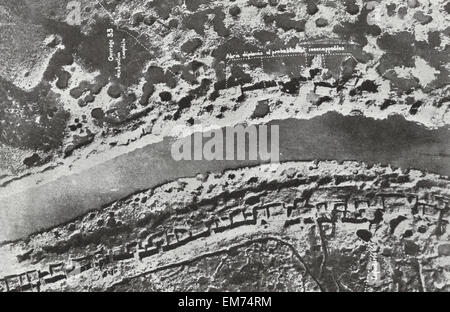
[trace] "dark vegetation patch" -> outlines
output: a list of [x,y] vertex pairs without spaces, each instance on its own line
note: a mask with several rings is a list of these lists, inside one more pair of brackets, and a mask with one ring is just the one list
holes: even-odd
[[421,101],[416,101],[411,107],[409,111],[410,114],[413,115],[417,114],[418,111],[423,104],[423,102]]
[[350,91],[350,93],[352,96],[356,95],[360,95],[364,92],[375,93],[379,92],[378,91],[379,84],[378,86],[374,81],[370,80],[365,80],[362,84],[355,89]]
[[150,98],[153,94],[155,90],[155,88],[153,84],[147,82],[143,85],[142,90],[143,94],[142,95],[140,101],[139,101],[142,106],[146,106],[149,104],[149,100]]
[[371,240],[372,236],[371,232],[367,230],[361,229],[359,230],[357,230],[356,235],[361,239],[366,242],[369,242]]
[[33,166],[41,161],[41,157],[38,154],[34,153],[34,154],[28,157],[27,157],[23,160],[23,164],[27,166],[27,167],[31,167]]
[[[209,99],[213,101],[219,96],[219,90],[225,90],[226,86],[230,87],[234,87],[246,84],[252,82],[253,80],[250,74],[246,73],[239,64],[232,64],[229,70],[230,76],[223,79],[215,83],[214,84],[214,91],[210,95]],[[256,64],[253,66],[257,66]]]
[[333,31],[345,40],[349,40],[353,39],[363,47],[368,44],[367,35],[375,36],[379,36],[381,33],[381,29],[375,25],[371,25],[367,24],[367,15],[371,12],[364,7],[355,22],[345,22],[341,24],[334,27]]
[[305,29],[306,20],[295,20],[295,13],[287,12],[284,13],[278,14],[276,15],[268,14],[263,17],[265,24],[270,25],[268,24],[273,24],[275,22],[276,27],[283,29],[284,31],[288,31],[293,29],[297,31],[298,32],[303,32]]
[[380,107],[381,110],[383,110],[389,107],[390,106],[395,105],[397,102],[395,100],[389,99],[385,99],[383,103]]
[[266,0],[248,0],[248,4],[252,6],[254,6],[261,9],[261,8],[265,8],[268,4]]
[[240,85],[243,85],[247,83],[251,83],[252,79],[251,75],[245,72],[244,71],[240,66],[233,66],[231,69],[231,75],[228,79],[228,86],[232,87]]
[[286,82],[280,82],[281,87],[281,91],[292,95],[296,95],[298,94],[301,82],[303,82],[307,80],[306,78],[299,76],[301,77],[294,77],[290,80]]
[[151,15],[146,15],[148,16],[145,16],[143,21],[145,25],[150,26],[152,26],[156,21],[156,17]]
[[278,11],[281,12],[285,12],[287,8],[287,6],[284,2],[283,4],[279,4],[277,8]]
[[428,41],[431,47],[438,47],[441,45],[440,32],[438,31],[432,31],[428,33]]
[[393,70],[390,70],[384,74],[384,78],[388,79],[391,83],[391,88],[397,91],[399,95],[404,94],[402,93],[409,94],[415,90],[420,88],[420,84],[418,79],[414,77],[407,78],[399,77],[397,73]]
[[425,13],[421,11],[416,11],[413,17],[420,23],[420,24],[425,25],[430,23],[433,19],[430,15],[426,15]]
[[277,84],[275,81],[271,80],[272,81],[260,81],[255,83],[251,85],[244,86],[241,88],[242,92],[252,91],[256,90],[260,90],[263,89],[277,86]]
[[399,8],[397,13],[400,18],[402,19],[407,15],[407,11],[408,11],[406,7],[404,6],[403,6]]
[[[30,92],[25,92],[4,79],[0,78],[0,114],[0,142],[11,147],[35,149],[36,150],[49,151],[61,147],[64,137],[66,129],[66,124],[70,116],[68,112],[64,110],[57,97],[54,93],[50,91],[50,85],[44,82],[40,83],[37,87]],[[10,99],[14,94],[14,100]]]
[[206,78],[203,78],[201,82],[199,87],[195,88],[188,93],[196,98],[198,98],[204,96],[205,96],[210,89],[210,87],[212,83],[212,81]]
[[132,26],[135,27],[139,26],[142,22],[144,22],[145,15],[141,12],[136,12],[138,13],[133,14],[132,19]]
[[172,99],[172,95],[171,93],[167,91],[164,91],[159,94],[161,101],[165,102],[173,100]]
[[70,73],[64,70],[59,72],[58,73],[57,75],[58,79],[56,83],[56,87],[59,89],[66,89],[68,86],[69,80],[71,77]]
[[258,47],[248,42],[246,39],[238,37],[232,37],[212,51],[212,56],[219,61],[225,61],[227,53],[234,54],[241,54],[245,52],[255,52],[259,50]]
[[213,12],[214,13],[214,17],[212,21],[214,30],[218,35],[222,37],[226,37],[230,35],[230,32],[228,28],[227,29],[224,22],[225,16],[225,14],[221,8],[215,8]]
[[201,5],[207,5],[211,3],[211,0],[186,0],[185,2],[187,10],[192,11],[190,12],[195,11],[199,9]]
[[[203,79],[198,87],[189,91],[187,96],[186,96],[182,98],[178,101],[178,108],[174,115],[174,120],[178,120],[180,118],[183,111],[191,107],[192,103],[192,101],[200,97],[205,96],[209,90],[212,83],[210,80],[205,78],[206,79]],[[211,106],[211,110],[210,111],[206,111],[211,112],[213,108],[213,106]]]
[[194,52],[200,47],[201,47],[203,43],[201,39],[199,38],[194,38],[186,41],[181,47],[181,51],[188,54],[192,54]]
[[183,19],[183,26],[187,28],[193,30],[200,35],[203,36],[205,35],[205,25],[208,21],[208,14],[214,14],[214,17],[212,21],[213,28],[219,36],[225,37],[229,35],[229,31],[224,24],[225,14],[221,8],[218,8],[201,10],[191,14],[186,15]]
[[122,92],[122,89],[120,85],[118,84],[113,84],[108,88],[107,93],[110,97],[116,99],[120,97]]
[[254,118],[262,118],[266,116],[270,111],[270,107],[268,101],[259,101],[256,106],[254,111],[251,117]]
[[139,101],[140,105],[147,106],[150,98],[153,94],[155,90],[154,84],[164,83],[170,88],[175,88],[177,83],[176,77],[174,75],[171,71],[164,71],[161,67],[155,66],[149,66],[145,75],[146,82],[143,86],[143,93]]
[[[62,43],[66,48],[57,52],[50,61],[49,65],[44,75],[45,80],[51,81],[62,75],[62,66],[72,64],[75,57],[81,61],[86,67],[93,71],[98,70],[105,81],[110,78],[127,87],[140,81],[140,72],[149,58],[149,52],[142,46],[129,36],[126,32],[118,30],[108,19],[96,21],[98,22],[92,26],[91,32],[86,36],[81,32],[79,27],[67,25],[66,23],[52,20],[45,20],[41,23],[47,32],[59,34],[62,38]],[[127,43],[128,54],[134,57],[129,57],[122,61],[122,74],[120,79],[115,78],[116,71],[113,61],[109,66],[105,66],[105,61],[107,58],[105,46],[108,47],[108,39],[105,32],[107,28],[113,28],[115,36],[116,48],[115,52],[118,52],[120,48],[119,42],[125,39]],[[127,30],[132,35],[137,36],[137,34]],[[99,51],[105,51],[100,54]]]
[[359,7],[356,3],[356,0],[344,0],[344,3],[346,11],[347,12],[352,15],[355,15],[359,13]]
[[280,39],[277,35],[276,33],[270,31],[264,30],[258,30],[254,32],[253,35],[259,42],[266,44],[264,43],[279,41]]
[[324,97],[320,97],[315,104],[317,106],[319,106],[324,103],[331,102],[334,100],[329,96],[322,96]]
[[391,3],[386,5],[387,11],[388,16],[391,17],[395,15],[396,13],[396,9],[397,7],[395,3]]
[[319,10],[317,4],[316,5],[315,0],[308,0],[306,1],[307,5],[307,12],[309,15],[313,15],[317,13]]
[[192,99],[193,101],[194,97],[193,95],[189,95],[180,99],[178,103],[178,108],[175,114],[174,115],[174,120],[178,120],[181,116],[182,111],[190,107],[191,107]]
[[94,108],[91,112],[91,117],[95,119],[100,120],[104,119],[105,115],[104,111],[100,108]]
[[83,135],[74,135],[72,141],[72,143],[67,146],[64,150],[64,156],[66,157],[71,155],[75,150],[92,143],[95,137],[95,134],[93,133],[88,129],[87,129],[85,134]]
[[[51,81],[57,78],[61,87],[65,87],[64,79],[68,76],[63,71],[62,66],[72,64],[76,58],[91,71],[99,71],[100,75],[93,84],[85,81],[70,91],[71,96],[79,100],[78,104],[83,107],[94,101],[95,97],[109,81],[113,83],[108,90],[109,96],[116,99],[123,98],[115,107],[105,114],[105,118],[97,118],[98,126],[103,124],[104,119],[108,122],[116,123],[128,119],[131,111],[135,106],[136,97],[129,96],[124,93],[128,87],[139,82],[142,70],[149,58],[149,52],[128,34],[138,36],[130,30],[123,31],[118,29],[107,19],[100,19],[92,27],[90,33],[86,35],[81,32],[79,27],[71,26],[59,21],[44,19],[41,23],[49,33],[55,33],[60,35],[65,48],[54,54],[44,75],[44,80]],[[105,32],[107,28],[114,28],[115,53],[121,48],[119,43],[125,40],[127,44],[128,54],[134,56],[122,59],[122,73],[120,78],[116,78],[115,62],[111,62],[105,66],[105,61],[109,52],[104,50],[108,45],[108,39]],[[141,102],[145,103],[145,97],[149,94],[145,94]],[[172,87],[177,83],[170,80]],[[91,140],[83,140],[82,145]],[[81,97],[89,91],[86,97]],[[68,147],[69,155],[72,149]],[[165,79],[167,84],[169,79]],[[98,51],[106,51],[101,53]]]
[[436,107],[443,107],[441,106],[445,103],[450,103],[450,96],[446,96],[438,100],[436,104],[435,103]]
[[[151,2],[149,2],[151,8],[152,7],[153,7],[160,17],[165,20],[169,18],[173,8],[182,4],[184,2],[181,0],[155,0]],[[190,7],[195,7],[195,2],[199,2],[197,1],[189,1],[190,3]],[[186,2],[186,6],[188,5]]]
[[[135,103],[137,99],[136,95],[132,92],[123,93],[119,101],[115,102],[105,113],[104,121],[109,125],[117,126],[129,121],[137,118],[141,116],[141,113],[145,115],[146,109],[141,112],[132,113],[132,109],[133,110],[137,108],[136,103]],[[98,119],[100,126],[104,119]]]
[[378,92],[378,87],[379,87],[374,81],[370,80],[365,80],[359,87],[361,91],[365,91],[367,92],[374,93]]
[[328,20],[324,18],[320,18],[316,20],[316,26],[320,28],[322,27],[326,27],[328,24]]
[[199,69],[205,66],[205,64],[204,63],[194,60],[186,64],[177,64],[172,66],[169,73],[172,73],[180,77],[192,85],[198,84],[197,78]]
[[232,5],[229,9],[229,14],[234,17],[237,17],[241,12],[241,11],[240,7],[236,5]]
[[[392,69],[397,66],[402,67],[408,67],[410,68],[415,66],[414,56],[418,54],[417,45],[414,44],[414,35],[411,33],[406,31],[393,34],[383,34],[377,41],[378,46],[385,51],[380,60],[380,64],[377,68],[378,72],[391,82],[392,87],[396,88],[401,91],[407,93],[411,92],[415,89],[421,87],[417,78],[400,78]],[[430,51],[427,47],[426,51]],[[420,47],[419,49],[419,55],[420,53]]]
[[389,222],[390,226],[390,233],[391,235],[394,234],[395,230],[400,223],[408,219],[404,216],[398,216]]
[[198,34],[204,36],[205,34],[204,29],[204,25],[208,20],[207,13],[206,15],[205,11],[201,11],[185,16],[183,19],[183,26],[187,28],[187,29],[191,29],[195,31]]
[[380,59],[380,63],[377,69],[380,74],[383,74],[389,70],[397,66],[413,67],[415,66],[414,55],[414,35],[409,32],[406,31],[393,34],[384,34],[377,39],[377,43],[380,48],[386,52]]
[[414,242],[410,240],[405,240],[404,243],[404,250],[405,254],[412,256],[417,256],[417,254],[421,251],[421,247],[417,244]]
[[268,0],[269,5],[273,7],[276,7],[280,2],[280,0]]
[[415,54],[420,57],[427,61],[431,66],[438,70],[444,69],[446,64],[450,63],[450,45],[446,45],[442,51],[435,49],[432,45],[425,41],[415,41]]
[[357,65],[357,64],[356,60],[352,58],[349,58],[345,60],[342,62],[341,70],[342,68],[341,79],[341,84],[343,85],[348,81],[354,76],[355,69]]
[[318,75],[320,74],[322,70],[318,68],[314,68],[309,70],[310,78],[313,79]]
[[174,29],[178,28],[179,24],[179,23],[178,19],[174,18],[175,19],[171,19],[168,24],[168,27],[172,29]]

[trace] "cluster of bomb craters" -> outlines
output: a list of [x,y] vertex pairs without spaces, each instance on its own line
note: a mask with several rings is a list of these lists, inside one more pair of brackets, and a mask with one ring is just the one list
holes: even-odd
[[[50,35],[57,35],[48,44],[50,48],[62,45],[65,49],[59,49],[51,59],[43,80],[28,97],[38,94],[47,101],[41,111],[52,110],[47,114],[41,114],[40,122],[44,125],[35,125],[35,118],[29,118],[29,125],[42,130],[26,132],[40,133],[38,140],[10,135],[1,137],[5,144],[46,151],[60,148],[66,135],[77,135],[67,150],[69,155],[75,146],[89,144],[94,138],[95,130],[84,128],[91,118],[99,128],[121,127],[148,113],[154,105],[167,105],[173,113],[163,118],[178,120],[191,107],[194,100],[204,98],[208,100],[201,112],[214,113],[214,117],[222,118],[229,107],[214,108],[214,102],[225,88],[245,85],[248,91],[274,85],[274,81],[255,82],[251,74],[239,66],[230,66],[228,76],[225,71],[226,54],[295,47],[304,37],[306,23],[312,19],[317,28],[327,27],[332,21],[320,11],[324,8],[334,10],[351,21],[339,23],[333,27],[333,36],[346,40],[353,40],[363,48],[368,44],[368,36],[376,38],[376,43],[383,53],[376,69],[379,75],[390,81],[391,86],[400,95],[407,94],[406,103],[411,106],[410,113],[415,115],[424,103],[411,95],[416,90],[427,92],[448,85],[448,46],[441,48],[443,32],[430,30],[427,41],[418,41],[411,30],[390,33],[381,29],[379,25],[368,22],[368,16],[375,7],[372,1],[346,0],[342,2],[330,1],[307,0],[295,4],[278,0],[265,0],[233,1],[217,4],[211,0],[162,0],[146,1],[138,8],[128,1],[108,0],[89,4],[83,8],[83,16],[88,15],[89,19],[82,19],[82,26],[71,26],[47,14],[34,19]],[[166,55],[141,33],[156,30],[164,37],[171,33],[191,33],[178,43],[179,52],[172,53],[173,62],[163,65],[150,62]],[[425,10],[418,0],[409,0],[400,4],[375,1],[377,5],[386,6],[388,16],[405,19],[408,12],[413,12],[413,22],[427,25],[433,20],[432,13]],[[114,28],[116,46],[122,39],[126,40],[130,57],[123,61],[121,79],[114,78],[114,66],[105,62],[105,47],[109,46],[105,32],[106,28]],[[438,72],[435,80],[425,87],[414,77],[401,77],[391,68],[398,67],[414,68],[415,57],[421,57]],[[50,83],[55,83],[58,89],[67,90],[80,107],[87,108],[90,113],[70,118],[55,96],[42,97]],[[244,23],[248,17],[243,14],[248,7],[256,8],[261,13],[261,28],[251,29],[249,34],[236,34],[230,19],[237,24]],[[76,85],[71,84],[72,74],[66,67],[76,63],[82,65],[90,71],[100,73],[91,81],[82,81]],[[291,81],[283,82],[279,90],[295,95],[302,83],[311,79],[318,79],[315,71],[308,77],[290,77]],[[373,80],[367,79],[361,85],[349,91],[351,96],[357,96],[364,92],[377,93],[379,88]],[[356,65],[355,60],[349,59],[342,64],[342,83],[353,76]],[[212,68],[215,72],[215,77],[209,76],[198,79],[200,71],[209,69],[202,59],[206,56],[213,56]],[[364,64],[372,60],[375,56],[362,49],[353,53],[357,61]],[[104,88],[113,104],[107,108],[97,99]],[[383,109],[401,103],[394,99],[385,99],[379,108]],[[177,89],[181,81],[187,82],[192,88],[180,94]],[[305,15],[300,15],[292,12],[299,5],[305,6]],[[255,70],[261,65],[256,62],[248,62],[249,70]],[[441,107],[447,99],[435,99],[435,107]],[[449,13],[450,5],[443,3],[441,11]],[[140,91],[135,89],[143,77],[145,81]],[[212,40],[217,45],[211,46],[211,29],[215,34]],[[236,101],[245,102],[244,92]],[[40,163],[26,159],[27,165]],[[272,69],[268,66],[263,70],[270,74]],[[118,19],[112,22],[109,13]],[[16,130],[12,122],[9,130]],[[317,101],[319,105],[328,98]],[[287,37],[283,35],[288,32],[293,34]],[[140,37],[139,43],[132,37]],[[402,54],[395,53],[401,48]]]

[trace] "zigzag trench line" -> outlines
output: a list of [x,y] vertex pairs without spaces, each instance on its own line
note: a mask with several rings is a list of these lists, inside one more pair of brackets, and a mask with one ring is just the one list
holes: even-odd
[[[439,230],[449,222],[450,199],[437,195],[432,201],[440,204],[433,204],[419,200],[415,194],[398,192],[391,193],[377,193],[374,198],[365,198],[355,199],[351,202],[345,201],[333,201],[319,202],[313,205],[303,198],[297,198],[291,203],[272,202],[266,204],[262,203],[247,207],[231,207],[230,211],[224,216],[218,216],[203,223],[205,228],[194,231],[184,228],[175,227],[170,230],[160,231],[150,234],[144,239],[129,243],[124,247],[114,248],[106,252],[102,251],[79,258],[72,258],[66,263],[62,262],[50,264],[47,271],[34,270],[3,277],[0,281],[0,285],[3,291],[14,291],[39,290],[40,286],[55,283],[95,268],[101,269],[109,264],[132,259],[139,261],[186,245],[194,241],[243,226],[256,226],[277,220],[283,220],[285,228],[301,224],[305,212],[316,211],[316,222],[320,224],[327,223],[335,224],[337,222],[359,224],[370,222],[369,228],[378,221],[370,217],[372,211],[379,210],[385,212],[392,209],[430,218],[436,223],[436,229]],[[385,202],[390,199],[407,199],[407,204],[400,208],[396,205],[389,207]]]

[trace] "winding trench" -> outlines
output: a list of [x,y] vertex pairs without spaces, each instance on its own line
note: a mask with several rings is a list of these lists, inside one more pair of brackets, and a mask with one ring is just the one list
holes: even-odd
[[[82,173],[65,176],[53,181],[1,199],[0,242],[13,241],[34,233],[65,223],[94,209],[98,209],[108,204],[134,193],[158,186],[181,177],[190,177],[199,173],[214,172],[241,167],[258,165],[264,161],[233,161],[221,160],[209,161],[203,160],[191,161],[183,160],[178,162],[173,159],[170,152],[174,139],[168,137],[161,142],[149,145],[117,157]],[[436,173],[446,176],[450,175],[450,132],[448,127],[431,130],[395,115],[383,121],[359,116],[345,116],[335,113],[329,113],[309,120],[273,120],[268,125],[280,125],[280,161],[333,160],[352,160],[370,163],[381,163],[403,168],[412,168]]]

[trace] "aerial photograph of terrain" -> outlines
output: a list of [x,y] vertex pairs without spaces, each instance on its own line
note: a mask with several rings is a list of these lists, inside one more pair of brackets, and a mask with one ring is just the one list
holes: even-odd
[[450,1],[439,0],[0,0],[0,292],[450,292]]

